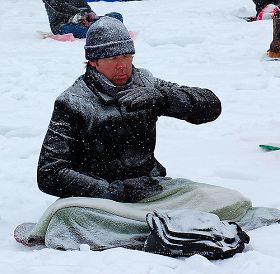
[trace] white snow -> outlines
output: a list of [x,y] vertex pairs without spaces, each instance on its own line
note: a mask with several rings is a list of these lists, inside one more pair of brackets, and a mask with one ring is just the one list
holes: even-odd
[[[223,107],[223,114],[214,122],[198,126],[169,118],[161,118],[158,124],[158,134],[156,156],[167,168],[169,176],[189,178],[196,181],[214,184],[236,189],[252,199],[254,205],[280,208],[280,168],[280,151],[264,153],[257,145],[268,143],[279,143],[280,129],[279,95],[280,79],[280,62],[265,62],[266,51],[272,39],[272,20],[248,23],[237,16],[255,15],[254,3],[250,0],[239,0],[231,1],[213,0],[209,2],[204,0],[189,1],[177,0],[147,0],[121,3],[98,2],[90,4],[99,15],[112,11],[122,12],[128,29],[137,31],[135,65],[149,69],[155,76],[181,84],[210,88],[220,97]],[[210,261],[200,256],[177,259],[118,248],[101,252],[59,251],[47,249],[35,250],[17,244],[13,238],[13,229],[22,222],[36,222],[47,207],[57,199],[40,192],[36,183],[36,167],[40,149],[52,111],[54,99],[71,84],[84,70],[84,41],[60,42],[49,39],[40,39],[36,31],[49,31],[47,16],[42,2],[33,0],[2,0],[0,7],[0,176],[1,187],[0,202],[0,271],[5,274],[24,273],[47,274],[51,273],[70,274],[74,273],[123,274],[177,274],[181,273],[196,274],[249,274],[280,274],[280,225],[261,228],[250,232],[251,241],[243,253],[222,261]]]

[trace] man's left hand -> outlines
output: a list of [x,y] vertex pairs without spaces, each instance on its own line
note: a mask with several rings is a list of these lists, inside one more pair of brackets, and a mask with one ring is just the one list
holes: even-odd
[[147,176],[142,176],[142,177],[126,179],[123,182],[124,193],[125,197],[124,201],[132,203],[137,202],[141,200],[158,194],[162,192],[164,190],[163,189],[158,180],[155,179]]
[[124,91],[119,92],[117,95],[118,100],[120,104],[124,105],[126,107],[127,111],[134,111],[139,109],[143,109],[154,108],[159,109],[163,107],[165,103],[165,95],[160,91],[154,88],[146,87],[136,87],[138,88],[131,89]]

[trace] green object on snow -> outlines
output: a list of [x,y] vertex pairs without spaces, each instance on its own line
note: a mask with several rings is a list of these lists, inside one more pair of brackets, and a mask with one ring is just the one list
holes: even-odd
[[280,146],[270,145],[259,145],[259,147],[266,151],[271,151],[280,150]]

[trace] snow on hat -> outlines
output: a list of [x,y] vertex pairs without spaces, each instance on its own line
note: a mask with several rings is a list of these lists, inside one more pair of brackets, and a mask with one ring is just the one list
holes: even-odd
[[128,31],[122,22],[114,18],[108,16],[104,16],[99,19],[92,24],[89,29],[86,36],[85,53],[85,58],[88,60],[93,60],[111,57],[119,55],[128,54],[134,54],[135,50],[133,40],[131,39]]

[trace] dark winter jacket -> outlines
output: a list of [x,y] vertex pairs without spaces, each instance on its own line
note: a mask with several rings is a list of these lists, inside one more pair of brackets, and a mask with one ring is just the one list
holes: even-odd
[[58,34],[58,32],[61,26],[67,23],[68,23],[69,19],[75,15],[80,12],[80,9],[84,9],[86,11],[90,12],[92,11],[90,7],[85,0],[41,0],[44,2],[47,13],[49,19],[50,27],[52,31],[54,34]]
[[[181,86],[155,78],[146,70],[134,68],[132,78],[126,86],[114,86],[103,76],[88,66],[86,74],[77,79],[75,83],[57,98],[51,120],[43,143],[38,165],[37,179],[39,188],[44,192],[59,197],[79,196],[96,197],[105,197],[108,186],[112,181],[145,176],[165,176],[166,172],[164,167],[155,159],[154,154],[156,139],[156,120],[162,115],[177,118],[195,124],[200,124],[215,120],[221,114],[221,104],[219,100],[210,90],[193,87]],[[160,109],[148,109],[129,112],[114,98],[113,92],[145,86],[161,90],[166,93],[166,104]],[[98,79],[95,75],[101,75]]]
[[257,16],[260,13],[263,8],[269,4],[279,5],[280,3],[280,1],[278,0],[253,0],[253,1],[256,5]]

